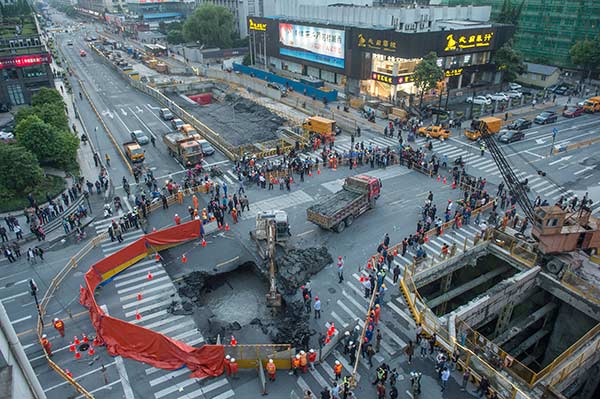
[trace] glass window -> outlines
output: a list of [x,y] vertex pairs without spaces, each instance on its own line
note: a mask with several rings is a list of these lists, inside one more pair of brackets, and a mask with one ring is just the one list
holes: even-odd
[[44,65],[36,65],[34,66],[24,67],[22,68],[24,77],[29,78],[44,76],[46,75],[46,70]]
[[2,76],[4,80],[17,80],[18,78],[17,68],[9,68],[7,69],[3,69],[2,72]]
[[8,85],[7,88],[8,93],[10,100],[13,105],[20,105],[25,103],[25,102],[22,90],[21,85]]

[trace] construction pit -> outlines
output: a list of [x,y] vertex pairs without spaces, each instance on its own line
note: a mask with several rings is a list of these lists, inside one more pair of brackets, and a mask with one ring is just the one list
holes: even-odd
[[317,333],[309,325],[309,313],[306,312],[302,298],[298,293],[300,289],[311,277],[333,262],[332,258],[325,247],[320,248],[292,249],[278,253],[276,262],[279,270],[276,276],[276,285],[282,299],[282,305],[278,307],[269,307],[267,301],[267,295],[269,291],[269,266],[262,263],[248,262],[242,263],[225,271],[215,270],[189,273],[177,282],[180,296],[194,305],[194,315],[198,329],[214,343],[219,335],[228,344],[230,335],[244,337],[244,344],[289,344],[294,348],[307,348],[309,339]]
[[[270,152],[276,152],[277,148],[294,145],[301,137],[293,133],[291,127],[300,123],[300,119],[296,121],[289,121],[287,116],[280,110],[268,107],[256,101],[257,97],[246,91],[240,91],[223,82],[203,81],[201,82],[175,84],[161,87],[161,91],[171,100],[215,133],[223,141],[225,146],[233,153],[239,156],[246,154],[258,154]],[[262,156],[274,155],[269,153]]]
[[537,398],[550,385],[559,392],[572,394],[586,391],[582,398],[600,397],[598,370],[600,339],[600,305],[564,283],[546,268],[525,263],[509,251],[490,242],[486,242],[459,256],[431,267],[418,267],[404,280],[427,332],[435,332],[443,342],[456,342],[462,360],[480,375],[486,374],[504,397],[512,397],[515,387]]

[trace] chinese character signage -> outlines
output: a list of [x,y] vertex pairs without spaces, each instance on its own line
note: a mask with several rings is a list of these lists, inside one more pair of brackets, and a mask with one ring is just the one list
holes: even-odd
[[266,31],[267,29],[267,24],[265,23],[260,23],[254,22],[254,21],[251,17],[249,20],[249,30],[256,31]]
[[371,72],[371,79],[376,81],[390,84],[394,85],[412,82],[414,82],[414,78],[412,74],[409,75],[397,76],[390,75],[377,72]]
[[285,23],[279,23],[279,38],[280,46],[279,51],[281,55],[293,57],[327,65],[340,68],[344,68],[345,51],[345,31],[341,30],[326,28]]
[[379,50],[385,52],[395,52],[397,48],[397,42],[393,40],[384,39],[371,37],[362,33],[359,33],[358,36],[357,46],[360,48],[372,49],[373,50]]
[[493,30],[488,32],[476,33],[470,34],[460,35],[452,33],[447,35],[446,38],[447,43],[444,52],[452,52],[462,50],[474,49],[484,47],[490,47],[493,39],[494,34]]
[[463,68],[456,68],[452,69],[446,69],[445,72],[445,77],[453,77],[462,75],[463,71]]
[[0,69],[12,68],[19,67],[24,67],[43,64],[49,64],[51,61],[51,54],[37,54],[35,55],[17,56],[13,57],[0,59]]

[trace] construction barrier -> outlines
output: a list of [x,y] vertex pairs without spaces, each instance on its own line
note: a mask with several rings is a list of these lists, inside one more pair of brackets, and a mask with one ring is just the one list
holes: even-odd
[[295,351],[290,344],[239,344],[235,345],[224,345],[225,354],[230,356],[235,359],[240,368],[245,368],[249,369],[258,367],[258,362],[262,362],[264,368],[269,359],[273,359],[277,369],[291,369],[291,359],[295,355]]
[[169,370],[173,370],[186,366],[192,371],[192,376],[198,378],[223,374],[224,349],[223,345],[205,345],[200,348],[195,348],[156,332],[107,315],[96,303],[94,293],[97,286],[108,281],[121,272],[149,255],[157,254],[157,252],[192,240],[202,238],[204,234],[203,225],[199,219],[188,222],[145,235],[116,252],[93,265],[85,275],[85,285],[80,292],[80,303],[89,309],[90,317],[98,338],[106,347],[108,353],[114,356],[118,355],[148,364],[154,367]]
[[553,147],[552,151],[552,155],[557,155],[566,152],[581,148],[595,144],[600,142],[600,137],[597,137],[590,139],[571,144],[565,145],[558,145]]

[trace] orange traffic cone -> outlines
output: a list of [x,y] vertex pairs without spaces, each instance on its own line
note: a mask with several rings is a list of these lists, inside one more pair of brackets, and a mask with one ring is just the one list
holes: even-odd
[[447,184],[447,180],[445,176],[443,179],[443,184]]
[[231,346],[235,346],[237,345],[237,341],[233,335],[231,337]]
[[440,182],[441,181],[441,177],[439,174],[437,177],[437,181]]
[[218,230],[222,230],[223,226],[219,223],[218,224]]
[[326,337],[325,340],[325,344],[329,344],[331,341],[330,337]]
[[75,352],[76,348],[74,343],[72,341],[69,346],[69,351],[71,352]]
[[183,254],[181,259],[182,263],[187,263],[187,258],[185,254]]
[[354,160],[353,165],[354,168],[358,167],[357,166],[357,162],[358,161]]
[[142,319],[140,318],[142,318],[137,309],[136,308],[136,312],[135,317],[137,321],[138,319],[138,321]]
[[149,271],[147,275],[147,279],[150,280],[154,279],[153,278],[153,276],[151,272]]
[[80,359],[81,357],[81,355],[79,351],[76,351],[74,356],[76,360],[77,359]]
[[311,177],[313,176],[311,171],[310,173],[309,171],[308,176]]
[[321,173],[320,168],[317,169],[317,174],[320,175]]
[[156,229],[156,227],[153,227],[152,231],[154,232],[158,231]]
[[65,369],[65,373],[68,377],[73,378],[73,374],[71,373],[69,369]]
[[83,334],[83,339],[81,340],[85,343],[88,343],[89,341],[88,337],[86,336],[88,335]]
[[203,238],[202,241],[201,245],[202,247],[206,247],[207,244],[205,240]]
[[440,236],[443,235],[443,229],[444,228],[440,227]]
[[429,242],[429,239],[427,235],[424,236],[424,241],[425,243]]
[[398,248],[394,249],[393,255],[396,256],[398,255],[398,249],[396,249]]
[[453,191],[455,188],[456,190],[456,181],[453,181],[452,186]]
[[88,352],[89,356],[93,356],[95,353],[95,349],[92,347],[91,346]]
[[157,253],[155,256],[155,260],[157,261],[161,261],[159,260],[161,259],[159,254]]
[[79,345],[80,343],[80,341],[77,336],[74,336],[73,342],[75,345]]
[[142,300],[142,294],[140,291],[137,295],[137,300],[140,301]]
[[230,230],[230,228],[227,222],[225,225],[225,230],[228,231]]

